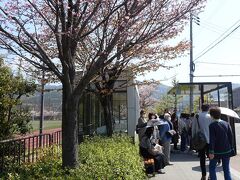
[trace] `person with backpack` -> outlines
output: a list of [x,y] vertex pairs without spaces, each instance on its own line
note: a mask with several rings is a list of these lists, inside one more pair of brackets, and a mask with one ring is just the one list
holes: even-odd
[[195,119],[192,123],[192,137],[196,137],[195,136],[200,130],[205,137],[206,141],[206,145],[202,148],[198,150],[199,154],[201,171],[202,175],[201,180],[206,180],[206,154],[208,157],[209,151],[209,125],[211,124],[212,120],[209,114],[208,115],[209,105],[207,104],[203,104],[201,107],[202,110],[203,111],[198,114],[198,118]]

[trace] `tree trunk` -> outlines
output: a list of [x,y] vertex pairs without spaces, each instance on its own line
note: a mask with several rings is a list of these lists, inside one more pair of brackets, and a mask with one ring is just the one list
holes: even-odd
[[77,124],[77,116],[78,110],[77,106],[79,99],[78,95],[77,97],[73,96],[63,85],[63,93],[62,112],[63,112],[62,117],[62,158],[63,164],[62,162],[63,167],[76,168],[78,165],[78,151]]
[[111,137],[113,133],[113,98],[112,94],[108,94],[110,95],[99,96],[101,97],[99,98],[104,111],[104,116],[106,124],[107,134],[107,136]]

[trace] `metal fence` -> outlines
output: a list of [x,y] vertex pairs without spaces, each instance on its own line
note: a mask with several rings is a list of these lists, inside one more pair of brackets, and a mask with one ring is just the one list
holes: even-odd
[[61,145],[62,141],[62,131],[57,131],[51,134],[45,134],[32,136],[21,138],[16,139],[6,140],[0,142],[0,172],[6,170],[10,167],[17,164],[19,165],[23,163],[29,163],[36,162],[39,158],[43,156],[42,150],[53,145]]

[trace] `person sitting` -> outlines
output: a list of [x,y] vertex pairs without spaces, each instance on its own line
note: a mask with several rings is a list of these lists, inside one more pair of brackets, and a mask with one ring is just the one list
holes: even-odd
[[145,134],[142,139],[140,143],[140,153],[143,158],[150,158],[154,159],[154,161],[155,171],[159,173],[160,174],[164,174],[166,173],[161,170],[165,167],[164,156],[159,149],[159,145],[156,145],[151,143],[151,139],[154,129],[155,128],[151,126],[147,126],[146,129]]

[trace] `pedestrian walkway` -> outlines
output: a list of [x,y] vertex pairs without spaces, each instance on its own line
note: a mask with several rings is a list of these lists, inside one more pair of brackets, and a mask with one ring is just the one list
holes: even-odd
[[[171,154],[171,162],[175,165],[165,167],[164,170],[167,174],[158,174],[154,177],[150,178],[150,180],[200,180],[201,178],[201,171],[200,166],[199,159],[196,154],[193,154],[176,152]],[[233,169],[231,168],[232,172],[231,170],[233,180],[240,180],[240,169]],[[224,176],[223,174],[222,167],[220,166],[216,168],[217,174],[217,176],[218,180],[224,180]],[[231,160],[231,167],[233,163],[235,165],[237,162],[239,165],[239,160],[240,156],[239,155],[234,157]],[[207,164],[209,163],[207,159]],[[207,168],[208,170],[208,165]]]

